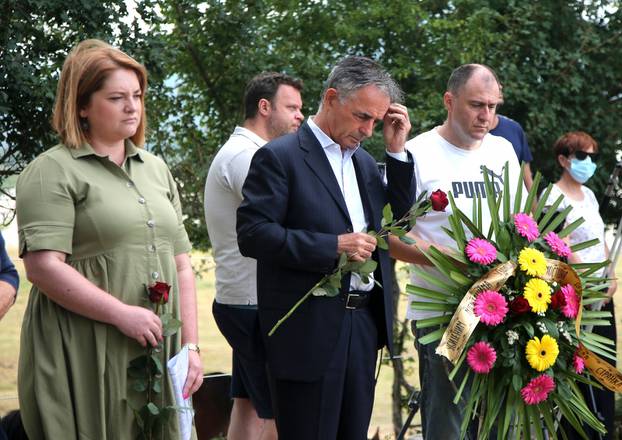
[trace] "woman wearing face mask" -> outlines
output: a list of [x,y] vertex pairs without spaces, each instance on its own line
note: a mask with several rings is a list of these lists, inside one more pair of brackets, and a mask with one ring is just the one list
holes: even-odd
[[[584,222],[568,236],[570,245],[597,238],[601,241],[597,245],[578,251],[570,257],[570,262],[601,262],[607,260],[610,253],[605,241],[605,225],[599,213],[599,206],[593,191],[584,185],[593,175],[597,167],[595,160],[598,149],[598,143],[587,133],[579,131],[564,134],[554,143],[554,154],[562,170],[561,178],[554,184],[548,200],[552,204],[561,194],[565,197],[557,210],[562,210],[569,206],[573,207],[566,219],[567,225],[582,217]],[[614,407],[615,397],[613,392],[593,387],[591,391],[587,386],[580,386],[588,405],[597,415],[604,424],[609,434],[602,436],[588,428],[585,429],[590,439],[614,439]],[[593,332],[616,341],[614,308],[611,300],[618,284],[613,280],[607,291],[607,299],[602,309],[612,313],[611,326],[595,326]],[[566,424],[565,429],[571,439],[582,437]],[[604,276],[605,268],[594,275]]]

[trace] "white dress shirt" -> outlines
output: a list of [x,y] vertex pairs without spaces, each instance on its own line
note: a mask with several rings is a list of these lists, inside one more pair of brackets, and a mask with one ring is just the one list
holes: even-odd
[[[342,151],[340,146],[329,137],[309,117],[308,122],[309,126],[321,145],[328,159],[338,183],[345,201],[354,232],[366,232],[368,227],[368,222],[366,218],[360,193],[352,157],[358,147]],[[373,273],[368,283],[364,283],[358,274],[353,273],[351,277],[350,286],[350,290],[355,290],[368,291],[372,290],[374,285],[373,278]]]

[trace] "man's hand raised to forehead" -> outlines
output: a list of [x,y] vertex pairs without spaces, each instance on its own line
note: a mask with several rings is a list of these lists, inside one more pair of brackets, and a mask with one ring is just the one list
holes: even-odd
[[383,119],[384,125],[383,134],[386,147],[389,152],[396,153],[404,151],[404,146],[411,126],[407,109],[404,105],[393,103],[389,107]]

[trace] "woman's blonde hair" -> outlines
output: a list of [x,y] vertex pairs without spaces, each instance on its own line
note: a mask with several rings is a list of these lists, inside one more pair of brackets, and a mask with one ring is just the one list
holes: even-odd
[[63,65],[57,89],[52,121],[53,127],[60,137],[63,143],[70,148],[79,148],[88,141],[88,126],[85,119],[80,117],[80,110],[85,108],[89,102],[92,94],[101,89],[105,81],[113,70],[121,69],[127,69],[135,72],[139,82],[141,91],[141,118],[135,134],[130,139],[136,146],[143,146],[145,137],[146,121],[146,114],[144,106],[144,101],[147,85],[147,73],[145,67],[123,52],[102,41],[94,39],[89,39],[81,42],[71,51]]

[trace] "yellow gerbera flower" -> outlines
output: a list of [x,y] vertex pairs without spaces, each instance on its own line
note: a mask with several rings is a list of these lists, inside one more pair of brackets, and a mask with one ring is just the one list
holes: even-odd
[[544,335],[541,340],[537,337],[535,337],[528,342],[525,351],[527,359],[531,367],[540,372],[544,371],[554,364],[559,353],[558,345],[555,339],[548,335]]
[[546,274],[546,262],[545,257],[543,253],[535,249],[531,248],[524,248],[519,254],[518,261],[522,270],[531,276],[536,276],[540,277]]
[[526,284],[524,290],[524,297],[528,302],[533,312],[545,312],[547,309],[551,299],[550,287],[546,281],[536,278],[531,278]]

